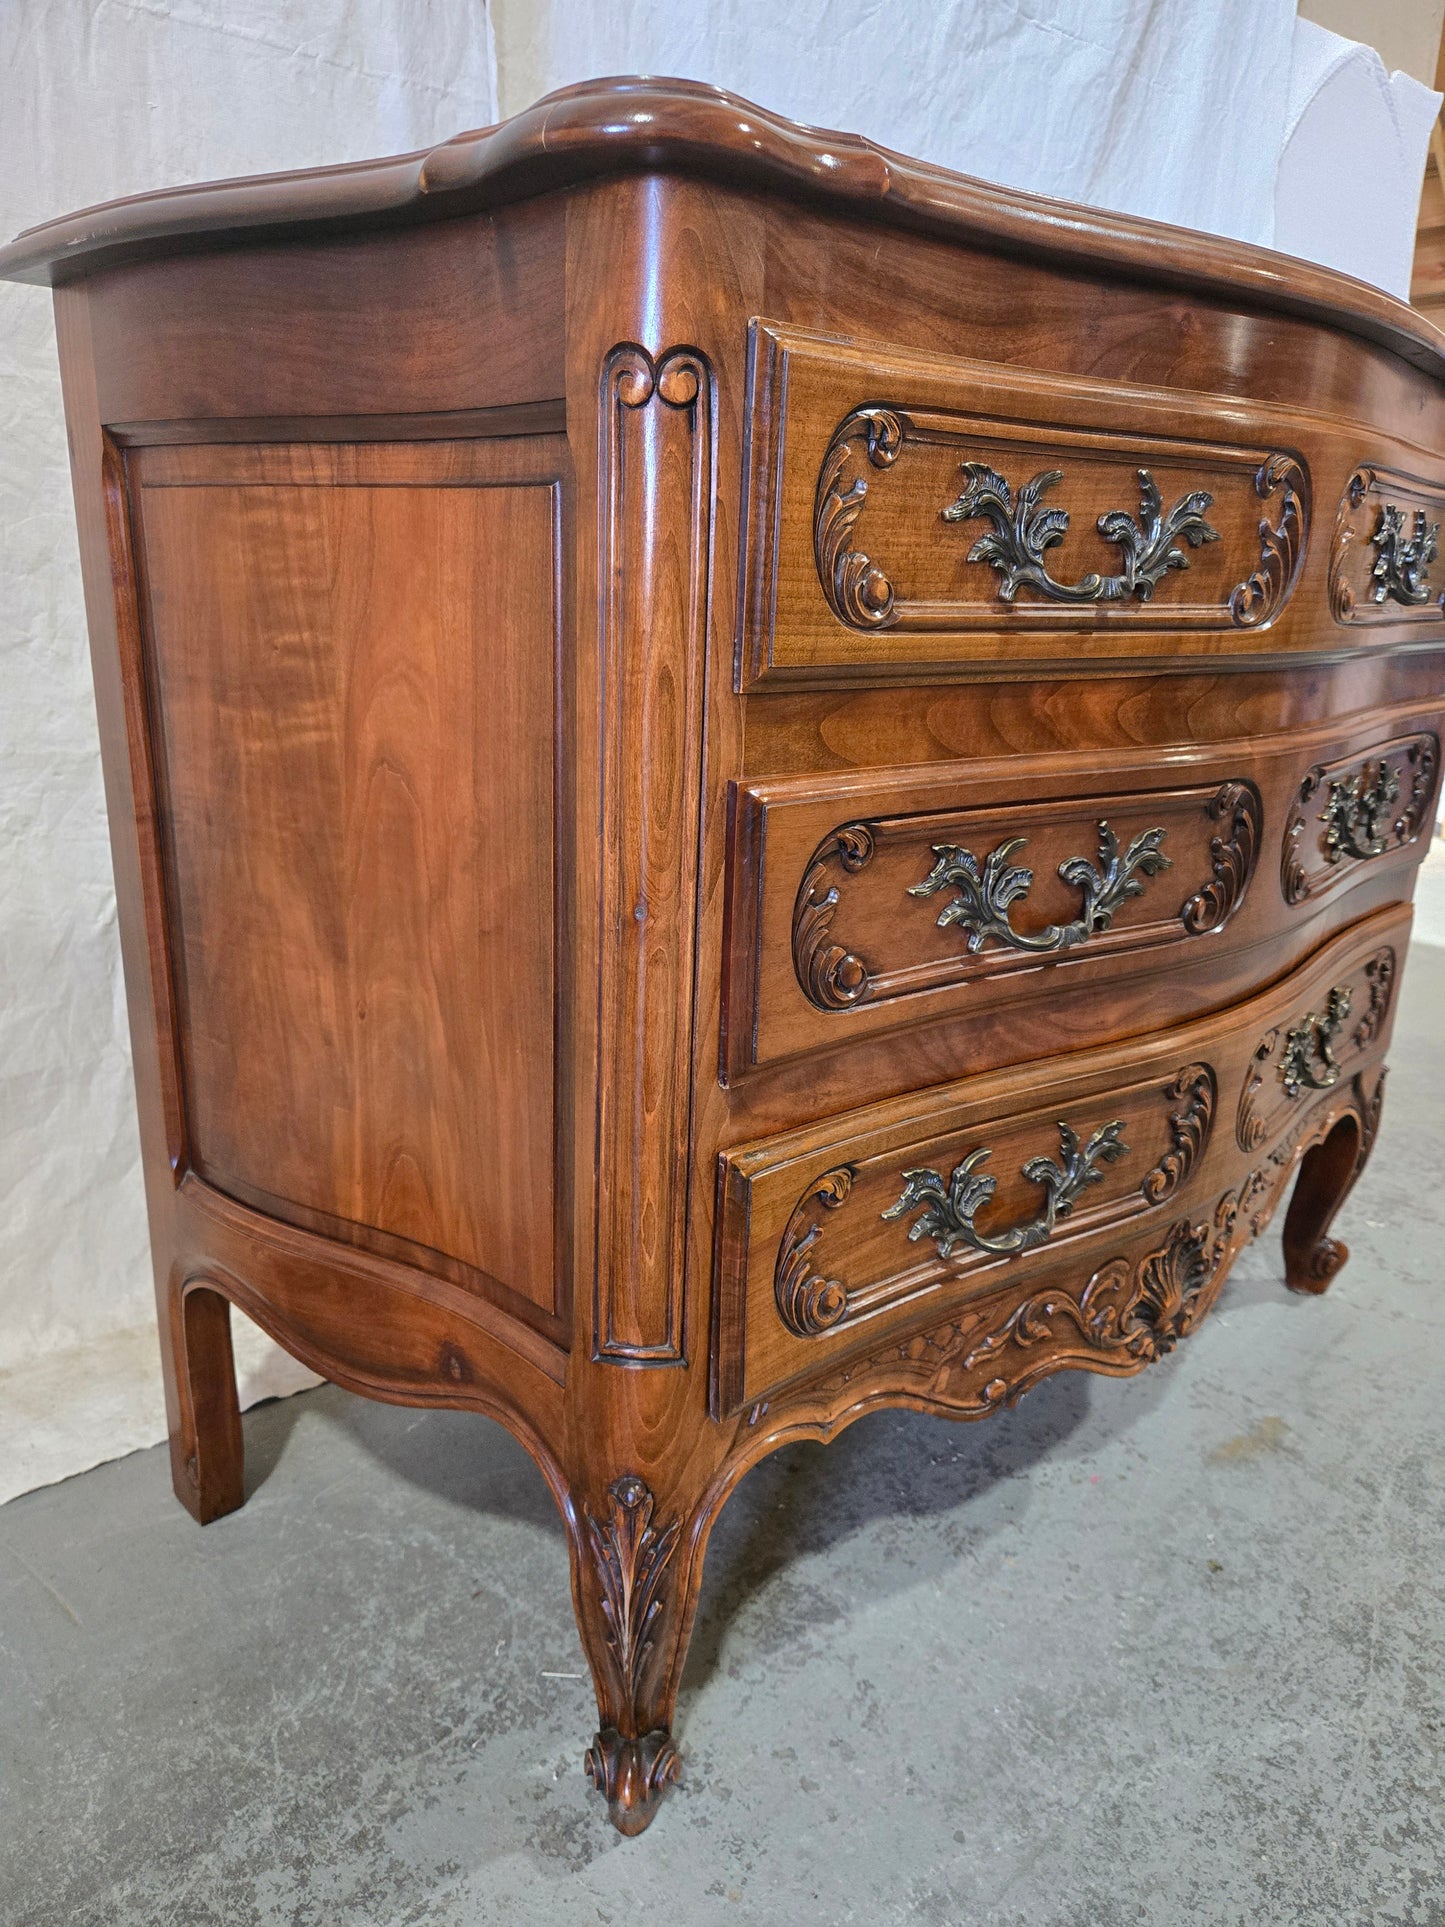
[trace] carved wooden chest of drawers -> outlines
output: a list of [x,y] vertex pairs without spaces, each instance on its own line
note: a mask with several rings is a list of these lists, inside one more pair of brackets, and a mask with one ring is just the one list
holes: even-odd
[[1413,879],[1436,815],[1445,612],[1435,548],[1445,485],[1445,340],[1395,301],[1297,262],[991,190],[678,82],[583,87],[421,157],[125,201],[22,236],[0,270],[54,283],[120,902],[178,1494],[202,1521],[241,1503],[241,1443],[228,1336],[232,1301],[325,1375],[368,1396],[490,1412],[531,1450],[562,1508],[601,1721],[587,1764],[625,1832],[645,1826],[679,1759],[669,1731],[710,1526],[733,1483],[765,1452],[892,1402],[977,1417],[1064,1366],[1132,1374],[1194,1327],[1297,1173],[1284,1231],[1290,1284],[1320,1290],[1345,1256],[1326,1228],[1374,1142]]

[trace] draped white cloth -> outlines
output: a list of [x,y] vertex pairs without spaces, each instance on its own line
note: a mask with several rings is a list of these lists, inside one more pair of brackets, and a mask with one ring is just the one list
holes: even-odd
[[[415,149],[518,109],[549,88],[596,74],[651,71],[720,83],[794,117],[846,129],[986,178],[1265,243],[1284,233],[1293,247],[1403,286],[1433,95],[1390,86],[1378,64],[1306,40],[1307,73],[1292,95],[1293,0],[936,0],[491,0],[315,0],[34,0],[0,9],[0,232],[77,207],[157,185]],[[5,593],[0,605],[0,1500],[164,1436],[114,906],[48,295],[0,285],[0,525]],[[247,1400],[310,1380],[237,1318]],[[1371,113],[1370,168],[1361,168],[1355,122]],[[1362,210],[1339,185],[1350,168],[1371,197]],[[1277,218],[1276,185],[1290,180],[1292,201]]]

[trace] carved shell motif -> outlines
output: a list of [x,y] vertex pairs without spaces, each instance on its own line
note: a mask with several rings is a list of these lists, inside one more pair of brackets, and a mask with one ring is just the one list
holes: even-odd
[[1209,1138],[1217,1088],[1213,1072],[1207,1065],[1193,1064],[1183,1068],[1165,1089],[1166,1098],[1180,1107],[1170,1112],[1171,1147],[1145,1176],[1141,1188],[1144,1196],[1152,1205],[1167,1199],[1188,1178]]

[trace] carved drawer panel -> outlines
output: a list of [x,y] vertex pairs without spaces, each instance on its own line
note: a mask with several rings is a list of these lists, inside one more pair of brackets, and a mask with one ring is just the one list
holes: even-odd
[[1319,425],[1304,415],[1242,404],[890,349],[856,346],[755,323],[743,681],[803,680],[984,662],[1258,652],[1294,594],[1309,544],[1313,485],[1304,442],[1319,443]]
[[1387,1043],[1397,962],[1409,927],[1407,909],[1379,911],[1327,943],[1306,966],[1242,1006],[1108,1049],[1061,1056],[1028,1071],[963,1080],[729,1151],[720,1160],[712,1398],[717,1415],[765,1403],[792,1381],[837,1371],[838,1358],[897,1343],[897,1335],[968,1307],[993,1306],[980,1332],[1038,1313],[1051,1280],[1082,1281],[1116,1252],[1165,1250],[1180,1214],[1229,1193],[1228,1212],[1246,1208],[1262,1223],[1303,1144],[1317,1139],[1344,1099],[1366,1123],[1379,1059]]
[[1110,756],[1077,754],[753,782],[734,794],[724,981],[723,1060],[728,1077],[905,1026],[994,1012],[1020,1054],[1097,1042],[1143,1025],[1132,1021],[1125,987],[1169,966],[1181,1017],[1238,998],[1292,960],[1277,953],[1281,940],[1300,954],[1316,911],[1340,920],[1339,892],[1375,885],[1366,903],[1403,891],[1399,869],[1424,853],[1439,777],[1438,740],[1410,710],[1384,710],[1335,726],[1227,745]]
[[1439,566],[1439,529],[1445,506],[1445,481],[1430,482],[1397,470],[1365,464],[1350,475],[1338,511],[1330,555],[1329,580],[1330,604],[1335,620],[1343,626],[1410,623],[1441,631],[1445,621],[1445,576]]
[[1312,767],[1303,779],[1287,818],[1281,864],[1281,889],[1291,905],[1318,899],[1353,877],[1360,865],[1408,847],[1433,826],[1440,743],[1433,732],[1427,731],[1376,743],[1361,751]]
[[[840,798],[790,784],[745,792],[738,798],[736,888],[743,900],[732,926],[727,1031],[732,1071],[899,1023],[1043,995],[1060,986],[1146,970],[1163,949],[1184,949],[1227,928],[1246,898],[1260,841],[1261,799],[1252,779],[1228,774],[1169,788],[1039,796],[1040,778],[1014,766],[1005,777],[986,770],[902,774]],[[1003,784],[1021,793],[998,802]]]

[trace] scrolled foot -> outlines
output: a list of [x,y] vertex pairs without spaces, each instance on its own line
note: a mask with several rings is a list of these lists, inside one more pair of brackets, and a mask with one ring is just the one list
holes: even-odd
[[1286,1282],[1291,1290],[1316,1295],[1322,1294],[1348,1259],[1349,1249],[1343,1242],[1323,1235],[1314,1245],[1300,1255],[1286,1250]]
[[611,1822],[623,1835],[634,1836],[644,1831],[654,1817],[667,1787],[678,1780],[682,1761],[669,1733],[661,1727],[637,1739],[627,1739],[613,1726],[602,1727],[584,1758],[584,1769],[592,1783],[606,1798]]

